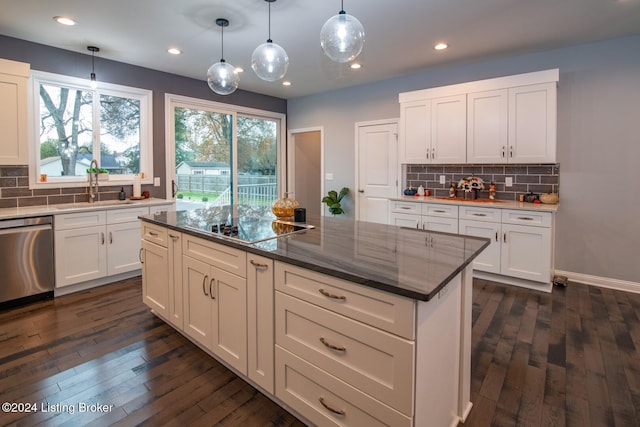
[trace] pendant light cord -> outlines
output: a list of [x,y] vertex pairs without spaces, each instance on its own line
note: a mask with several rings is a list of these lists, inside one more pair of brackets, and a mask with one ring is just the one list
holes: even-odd
[[224,25],[222,25],[221,28],[221,45],[222,43],[221,50],[221,61],[219,62],[224,62]]
[[267,42],[270,43],[272,43],[271,34],[271,16],[270,9],[271,1],[267,1],[268,3],[268,38]]

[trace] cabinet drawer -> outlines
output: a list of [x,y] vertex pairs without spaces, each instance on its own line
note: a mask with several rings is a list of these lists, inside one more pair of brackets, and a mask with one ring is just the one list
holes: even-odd
[[382,291],[355,284],[323,274],[280,262],[275,263],[275,289],[343,315],[408,339],[414,339],[414,316],[415,306],[413,300]]
[[106,211],[107,217],[107,223],[110,224],[122,223],[136,221],[138,220],[138,216],[145,215],[149,213],[148,207],[137,207],[133,208],[126,208],[114,209]]
[[518,210],[506,210],[502,210],[502,224],[509,224],[526,225],[544,227],[551,227],[552,223],[552,213],[548,212],[542,212]]
[[452,218],[458,218],[458,206],[452,205],[435,204],[429,203],[422,204],[421,214],[424,215],[441,217]]
[[141,235],[142,239],[155,243],[161,246],[166,248],[168,245],[168,230],[161,226],[153,224],[143,221],[141,221]]
[[458,219],[456,218],[439,217],[431,216],[422,216],[422,228],[425,230],[442,232],[451,233],[458,233]]
[[149,214],[155,214],[164,211],[171,211],[175,210],[175,205],[173,204],[167,204],[163,205],[157,205],[149,206]]
[[83,212],[69,214],[55,215],[55,230],[61,230],[88,227],[106,224],[106,213],[102,210],[97,210],[93,211]]
[[482,221],[491,222],[501,222],[501,209],[485,208],[481,207],[467,206],[461,206],[459,210],[459,219]]
[[413,409],[414,343],[409,341],[282,293],[276,292],[275,324],[276,328],[276,344],[318,367],[407,415],[412,415]]
[[320,426],[389,426],[408,427],[412,426],[412,419],[392,409],[373,398],[300,358],[276,345],[276,396],[314,424]]
[[398,213],[417,214],[418,216],[421,212],[421,203],[391,201],[391,212]]
[[183,240],[183,255],[187,255],[191,257],[241,277],[246,278],[246,252],[237,249],[185,234]]

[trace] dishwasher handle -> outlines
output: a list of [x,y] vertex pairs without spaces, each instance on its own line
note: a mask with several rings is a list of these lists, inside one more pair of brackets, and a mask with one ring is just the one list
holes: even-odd
[[30,227],[28,226],[51,224],[53,223],[51,216],[47,216],[43,217],[33,217],[3,220],[0,221],[0,230],[3,229],[22,227]]

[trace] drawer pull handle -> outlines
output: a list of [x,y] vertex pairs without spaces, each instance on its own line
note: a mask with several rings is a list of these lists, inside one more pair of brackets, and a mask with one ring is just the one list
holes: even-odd
[[445,210],[441,210],[437,209],[432,212],[441,213],[446,213],[446,212]]
[[329,298],[340,300],[346,300],[346,298],[345,296],[341,296],[330,293],[321,288],[319,291],[321,294]]
[[214,291],[213,292],[212,287],[214,283],[215,279],[213,277],[210,281],[209,286],[209,290],[210,298],[213,300],[215,300]]
[[345,411],[343,410],[337,410],[331,407],[326,403],[325,402],[323,397],[320,397],[319,400],[320,403],[328,410],[337,415],[343,416],[345,415]]
[[405,206],[404,206],[400,206],[400,210],[401,209],[409,210],[413,208]]
[[346,352],[346,348],[344,347],[337,346],[328,342],[327,341],[324,337],[320,337],[319,339],[322,344],[329,348],[333,350],[342,352]]
[[488,215],[481,213],[473,213],[472,215],[480,217],[485,217]]
[[203,278],[202,287],[203,292],[205,296],[209,296],[206,291],[206,287],[205,286],[208,276],[209,275],[205,275]]
[[104,232],[101,232],[101,244],[104,245],[105,243],[105,236]]
[[496,231],[495,236],[495,241],[498,242],[498,231]]
[[113,236],[111,230],[109,233],[109,244],[113,244]]
[[530,217],[518,217],[517,219],[520,220],[531,221],[534,219]]
[[505,232],[503,235],[503,242],[506,243],[507,241],[507,237],[506,239],[507,234]]
[[250,262],[254,267],[259,268],[268,268],[268,266],[267,264],[259,263],[253,260],[250,260]]
[[141,264],[144,264],[144,262],[142,258],[142,256],[143,248],[140,248],[139,253],[139,260]]
[[156,233],[158,232],[152,231],[147,232],[149,233],[149,235],[156,237],[160,234]]
[[177,235],[176,235],[169,234],[169,236],[172,240],[176,240],[180,237]]

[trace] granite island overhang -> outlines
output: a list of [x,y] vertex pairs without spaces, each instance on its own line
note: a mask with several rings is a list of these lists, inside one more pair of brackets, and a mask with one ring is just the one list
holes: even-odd
[[[490,240],[330,217],[307,218],[313,228],[251,244],[212,234],[201,225],[223,220],[214,209],[142,215],[143,300],[153,312],[223,364],[309,425],[451,426],[465,420],[470,411],[472,260],[488,245]],[[273,224],[279,231],[282,223]]]

